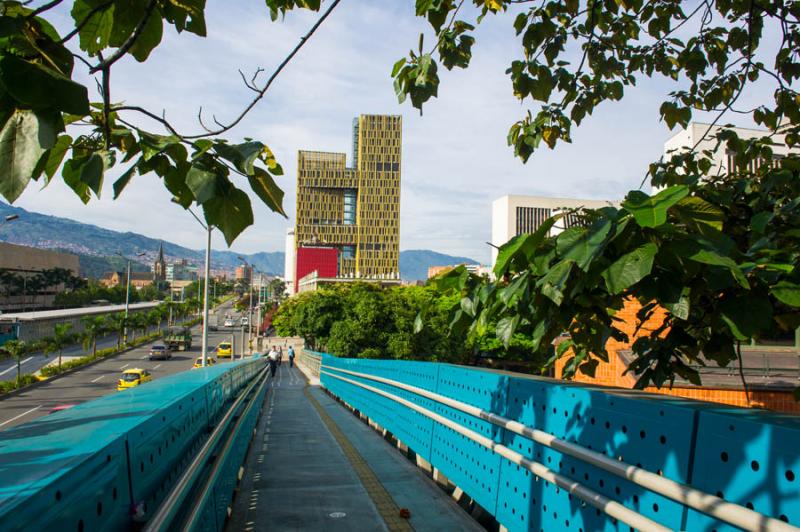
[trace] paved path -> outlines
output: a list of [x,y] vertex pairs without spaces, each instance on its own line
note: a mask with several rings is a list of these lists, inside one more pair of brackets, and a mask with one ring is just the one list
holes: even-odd
[[[267,397],[268,404],[261,418],[245,464],[245,475],[235,501],[228,531],[252,531],[259,530],[282,531],[308,530],[345,531],[410,530],[453,531],[483,530],[421,471],[375,432],[328,396],[318,386],[308,386],[301,373],[284,362],[279,368]],[[406,520],[399,517],[400,507],[411,510],[411,518]]]

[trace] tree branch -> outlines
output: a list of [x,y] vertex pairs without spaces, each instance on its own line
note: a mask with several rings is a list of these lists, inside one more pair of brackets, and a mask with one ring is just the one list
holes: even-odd
[[64,0],[55,0],[43,5],[36,9],[31,12],[26,18],[32,18],[37,16],[43,12],[53,8],[60,4]]
[[107,69],[128,52],[140,36],[144,29],[157,4],[157,0],[150,0],[145,9],[143,17],[139,22],[133,32],[128,38],[108,59],[103,60],[89,71],[93,73]]

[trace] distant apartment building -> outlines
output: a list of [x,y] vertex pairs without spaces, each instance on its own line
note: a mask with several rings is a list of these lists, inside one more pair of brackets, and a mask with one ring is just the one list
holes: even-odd
[[75,277],[79,276],[79,259],[77,255],[0,242],[0,311],[4,312],[26,310],[33,310],[52,307],[56,294],[64,290],[64,283],[48,284],[45,273],[57,269],[67,270]]
[[[296,225],[294,231],[294,291],[298,290],[303,277],[317,271],[317,279],[355,280],[400,282],[399,263],[399,224],[402,134],[402,118],[398,116],[374,115],[360,115],[353,123],[352,167],[346,166],[346,154],[309,151],[299,151],[298,158]],[[312,262],[323,260],[325,273],[312,268]]]
[[[730,128],[702,123],[692,122],[687,128],[677,133],[667,140],[664,145],[664,155],[667,160],[673,155],[695,148],[696,154],[706,150],[713,152],[712,163],[709,175],[724,175],[743,170],[753,171],[763,163],[759,160],[749,163],[749,167],[742,167],[734,152],[729,151],[724,142],[717,145],[716,135],[723,130],[731,130],[736,133],[739,138],[744,140],[763,137],[771,134],[767,130],[744,128]],[[776,134],[772,136],[773,164],[776,164],[790,153],[800,153],[800,149],[787,147],[784,134]]]
[[491,236],[493,269],[498,253],[497,249],[514,237],[526,233],[534,233],[544,221],[554,215],[566,212],[558,221],[550,231],[551,235],[557,234],[566,229],[573,226],[580,217],[570,211],[586,208],[598,208],[619,204],[613,201],[592,199],[556,198],[539,196],[507,195],[495,200],[492,204],[492,229]]
[[253,266],[241,265],[235,269],[235,281],[242,281],[249,285],[252,283],[253,277]]
[[197,265],[191,264],[185,259],[181,259],[166,266],[166,278],[167,282],[172,283],[179,281],[188,281],[192,282],[198,280],[198,269]]

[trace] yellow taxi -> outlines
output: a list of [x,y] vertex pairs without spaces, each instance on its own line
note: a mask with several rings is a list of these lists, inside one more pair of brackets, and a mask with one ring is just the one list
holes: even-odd
[[228,358],[232,357],[232,345],[230,341],[224,341],[217,345],[216,349],[217,357],[221,358],[224,357],[228,357]]
[[152,376],[149,371],[137,368],[126,369],[119,380],[117,388],[119,391],[135,387],[139,385],[152,380]]
[[[197,357],[194,363],[193,368],[201,368],[202,366],[202,355],[201,357]],[[207,362],[207,366],[215,365],[216,361],[217,360],[211,357],[208,357]]]

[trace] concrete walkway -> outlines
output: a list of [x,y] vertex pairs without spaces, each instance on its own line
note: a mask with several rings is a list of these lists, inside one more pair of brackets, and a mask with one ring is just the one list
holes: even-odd
[[[387,442],[316,386],[309,386],[301,373],[284,361],[271,384],[266,411],[261,418],[245,464],[245,472],[228,527],[228,531],[258,531],[321,530],[332,531],[419,530],[483,530],[445,493]],[[410,519],[400,518],[400,507],[410,510]]]

